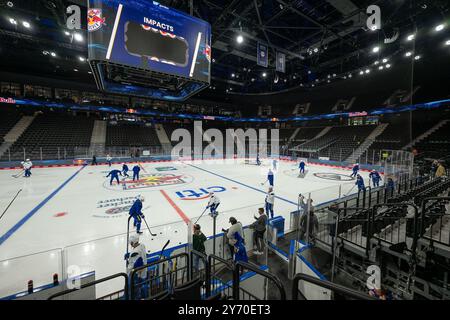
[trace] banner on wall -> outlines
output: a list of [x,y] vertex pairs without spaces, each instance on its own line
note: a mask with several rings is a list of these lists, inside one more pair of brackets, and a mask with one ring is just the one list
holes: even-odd
[[285,54],[277,51],[276,54],[276,71],[280,72],[285,73],[286,59],[286,58]]
[[257,49],[257,64],[264,67],[268,67],[268,47],[264,44],[262,44],[258,42]]

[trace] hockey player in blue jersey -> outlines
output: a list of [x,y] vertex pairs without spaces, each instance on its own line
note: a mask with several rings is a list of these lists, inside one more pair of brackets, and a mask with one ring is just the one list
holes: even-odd
[[256,158],[256,163],[259,167],[261,164],[261,160],[260,162],[259,153]]
[[133,181],[138,180],[139,180],[139,173],[141,169],[138,165],[135,165],[132,170],[133,172]]
[[267,179],[267,182],[268,180],[270,186],[273,187],[274,185],[274,175],[273,171],[269,168]]
[[352,167],[353,173],[352,172],[351,177],[356,177],[358,174],[360,168],[359,167],[359,163],[356,163],[353,167],[353,169]]
[[134,284],[135,291],[134,293],[136,300],[145,299],[147,296],[148,289],[147,278],[147,268],[141,269],[133,274],[133,278],[131,279],[132,271],[143,266],[147,263],[147,253],[145,245],[139,242],[139,236],[134,234],[129,236],[129,243],[131,247],[131,252],[125,253],[125,259],[127,262],[127,273],[130,279]]
[[374,187],[379,187],[380,181],[381,181],[381,177],[379,173],[374,169],[374,171],[373,169],[369,175],[369,177],[372,181]]
[[302,159],[299,164],[299,168],[300,172],[298,173],[303,174],[305,173],[305,163]]
[[110,180],[110,185],[112,185],[114,180],[116,180],[118,185],[119,183],[120,185],[119,175],[122,176],[122,174],[120,170],[113,170],[109,172],[109,174],[105,177],[111,177]]
[[142,232],[140,231],[142,219],[145,217],[142,212],[142,202],[143,198],[141,196],[137,196],[135,201],[129,211],[129,215],[133,217],[134,221],[133,225],[136,227],[136,230],[138,234],[142,234]]
[[358,187],[358,192],[364,192],[365,188],[364,180],[363,180],[362,176],[358,174],[357,177],[356,183],[355,183]]
[[127,164],[124,163],[122,167],[122,172],[124,177],[129,177],[128,173],[129,169],[129,166],[128,168]]

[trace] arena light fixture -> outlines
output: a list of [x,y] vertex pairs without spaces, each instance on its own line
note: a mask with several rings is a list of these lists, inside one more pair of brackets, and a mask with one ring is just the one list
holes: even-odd
[[386,64],[386,68],[388,68],[388,69],[392,66],[390,64]]
[[70,32],[68,31],[64,31],[64,33],[66,36],[70,36]]
[[318,48],[314,48],[313,52],[314,51],[316,53],[318,53],[319,49]]
[[82,62],[85,62],[87,60],[83,57],[81,56],[77,58]]
[[381,66],[380,65],[378,69],[380,70],[383,70],[384,68],[384,66],[382,65]]
[[311,70],[308,70],[308,74],[311,74]]
[[231,76],[233,78],[236,76],[235,73],[232,73]]
[[10,17],[9,21],[11,24],[16,25],[17,25],[17,21],[15,19],[11,18]]
[[333,77],[336,77],[338,75],[335,73],[334,72]]
[[438,32],[442,31],[445,27],[445,24],[440,24],[435,27],[435,31]]
[[267,75],[266,71],[265,73],[264,71],[262,74],[262,78],[263,76],[265,78]]
[[450,46],[450,40],[447,40],[445,43],[446,46]]
[[412,56],[412,52],[409,52],[409,51],[405,53],[405,56],[408,57]]
[[80,42],[84,41],[83,40],[83,36],[82,35],[78,33],[74,33],[73,38],[74,36],[75,41]]
[[242,35],[238,35],[236,38],[236,40],[238,44],[242,44],[244,41],[244,37]]
[[327,83],[330,83],[330,80],[327,80]]
[[352,74],[351,73],[347,76],[350,78],[352,78]]
[[251,81],[254,82],[255,80],[255,78],[252,78]]
[[50,54],[52,57],[56,57],[56,53],[55,52],[51,52]]
[[73,72],[78,72],[80,70],[76,69],[72,69],[75,71]]
[[361,70],[359,74],[362,75],[364,74],[364,71]]
[[366,69],[365,72],[367,74],[368,74],[372,71],[370,69]]
[[389,59],[385,58],[381,61],[384,63],[388,62],[388,60]]
[[380,51],[380,47],[378,46],[376,46],[372,48],[372,52],[374,53],[378,53]]
[[421,58],[420,54],[419,56],[418,54],[417,57],[416,55],[414,59],[416,60],[420,60]]
[[22,24],[24,27],[28,29],[31,28],[31,24],[27,21],[23,21]]
[[415,39],[415,34],[411,34],[407,36],[407,41],[411,41]]
[[378,59],[377,61],[374,62],[374,65],[378,65],[379,63]]
[[41,53],[43,53],[43,55],[49,55],[50,53],[51,52],[45,50]]

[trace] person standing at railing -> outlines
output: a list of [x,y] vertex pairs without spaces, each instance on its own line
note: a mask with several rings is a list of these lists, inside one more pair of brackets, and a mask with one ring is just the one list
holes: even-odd
[[358,188],[358,192],[364,192],[365,190],[365,186],[364,181],[361,175],[360,176],[358,173],[357,178],[355,185],[356,184]]
[[253,235],[254,245],[256,249],[254,250],[254,254],[257,255],[261,255],[263,254],[265,249],[264,236],[266,231],[266,227],[268,218],[264,211],[264,208],[260,208],[258,209],[259,217],[254,216],[254,217],[256,221],[250,225],[250,228],[254,231]]
[[239,233],[235,233],[236,242],[234,245],[234,261],[235,263],[240,261],[248,263],[248,256],[246,250],[245,243],[244,245],[244,240],[240,234]]
[[133,172],[133,181],[139,180],[139,174],[141,169],[139,165],[135,165],[132,170]]
[[127,273],[130,279],[130,281],[134,281],[135,293],[136,300],[145,299],[147,296],[148,289],[146,287],[149,285],[146,283],[147,279],[147,269],[143,268],[135,273],[133,278],[131,278],[133,269],[135,269],[144,266],[147,262],[147,253],[145,245],[139,242],[139,236],[134,234],[129,236],[129,243],[132,249],[129,253],[125,254],[125,259],[127,262]]
[[379,187],[380,181],[381,181],[381,177],[379,173],[374,168],[369,175],[369,178],[372,179],[373,186],[375,187]]
[[231,223],[231,227],[227,230],[223,229],[222,230],[226,235],[227,238],[231,256],[233,257],[234,253],[234,247],[236,243],[236,239],[235,234],[240,233],[238,234],[243,235],[243,231],[242,224],[238,222],[236,218],[232,217],[229,218],[229,223]]
[[[205,244],[204,244],[207,240],[206,236],[202,233],[200,225],[196,224],[193,227],[193,249],[199,252],[206,254]],[[200,258],[198,255],[194,255],[194,259],[193,264],[194,270],[199,270],[199,264]]]

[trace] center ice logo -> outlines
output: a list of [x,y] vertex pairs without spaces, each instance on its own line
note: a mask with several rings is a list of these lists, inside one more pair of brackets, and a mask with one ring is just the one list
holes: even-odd
[[202,188],[190,190],[177,191],[176,194],[179,198],[181,200],[198,200],[205,199],[209,197],[209,193],[213,192],[218,193],[227,191],[225,187],[217,186],[212,186],[210,187]]
[[150,173],[148,174],[141,174],[139,180],[133,181],[128,178],[120,182],[120,184],[113,183],[113,185],[109,187],[109,180],[105,184],[105,188],[111,188],[115,190],[119,189],[126,190],[131,190],[169,186],[184,184],[192,181],[194,179],[191,177],[183,174],[163,173]]

